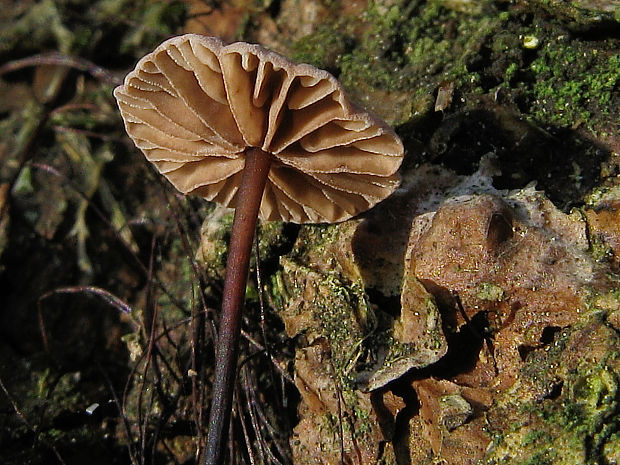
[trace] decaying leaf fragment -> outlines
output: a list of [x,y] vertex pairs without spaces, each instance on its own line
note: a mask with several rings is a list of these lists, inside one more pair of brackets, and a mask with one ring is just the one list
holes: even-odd
[[[338,417],[337,394],[328,395],[331,388],[343,393],[342,418],[355,418],[352,405],[363,406],[365,401],[348,404],[351,399],[363,399],[364,387],[382,385],[369,398],[393,396],[391,388],[411,395],[399,401],[407,407],[398,419],[399,430],[382,429],[383,435],[370,434],[368,440],[391,445],[398,460],[419,463],[473,464],[485,459],[521,464],[554,445],[554,458],[595,455],[577,444],[599,444],[600,454],[614,458],[614,395],[620,384],[610,373],[617,372],[619,298],[607,261],[597,262],[592,255],[583,216],[577,212],[567,214],[557,209],[542,193],[530,187],[515,192],[497,191],[482,173],[461,178],[438,168],[420,167],[428,185],[440,185],[444,196],[415,184],[410,197],[402,190],[358,224],[332,226],[317,236],[303,229],[297,245],[283,261],[283,286],[289,291],[282,314],[290,334],[299,335],[297,386],[302,391],[301,420],[293,448],[306,452],[323,446],[323,454],[338,458],[333,432],[315,419]],[[404,341],[412,344],[411,361],[428,349],[436,335],[437,346],[419,370],[391,370],[389,361],[399,358],[394,348]],[[343,332],[334,334],[320,318],[326,309],[340,308],[346,316]],[[408,224],[409,239],[403,246],[400,233],[386,236],[384,231]],[[322,363],[330,360],[333,373],[314,365],[318,352]],[[339,378],[338,367],[349,367],[355,378]],[[374,401],[368,417],[383,421]],[[392,226],[380,227],[385,217],[394,218]],[[399,313],[389,306],[397,299],[401,303]],[[528,443],[532,436],[545,429],[549,432]],[[362,313],[352,302],[364,302]],[[352,444],[345,439],[347,459]],[[338,340],[335,334],[356,336]],[[328,276],[334,287],[324,287]],[[374,446],[359,442],[372,451]]]
[[[449,381],[430,378],[412,382],[420,404],[419,417],[412,422],[412,428],[418,428],[421,435],[429,444],[433,454],[440,457],[448,463],[453,464],[473,464],[483,455],[492,439],[487,427],[485,413],[492,404],[492,391],[482,388],[474,388],[458,385]],[[424,444],[417,444],[416,447],[423,450]]]
[[401,303],[399,318],[394,321],[390,335],[390,343],[383,348],[377,361],[371,368],[366,387],[371,390],[377,389],[398,378],[412,369],[425,367],[437,361],[446,354],[448,348],[443,330],[441,315],[433,297],[413,274],[410,267],[406,267],[404,273],[400,299]]
[[[440,309],[449,350],[435,374],[448,379],[425,378],[411,382],[419,401],[419,413],[411,419],[411,461],[430,456],[450,464],[473,463],[490,456],[508,463],[522,463],[540,452],[533,444],[547,444],[572,437],[576,431],[555,424],[553,428],[543,426],[545,421],[523,418],[524,408],[533,408],[535,417],[542,401],[549,412],[559,412],[566,403],[583,402],[574,398],[579,370],[587,373],[602,360],[609,366],[617,364],[617,356],[608,350],[609,333],[606,323],[587,311],[596,305],[617,308],[617,298],[611,296],[615,285],[605,264],[597,263],[590,253],[583,217],[577,211],[567,215],[559,210],[541,193],[531,187],[515,192],[500,192],[489,188],[485,193],[456,195],[443,202],[436,211],[419,217],[420,226],[413,225],[410,247],[410,264],[416,276],[436,299]],[[503,443],[501,451],[492,447],[493,438],[513,430],[521,420],[525,426],[509,440],[528,443],[527,452],[517,443]],[[608,334],[600,350],[592,350],[592,332]],[[527,442],[527,436],[548,428],[549,437],[533,443]],[[591,429],[591,440],[605,442],[610,437]],[[569,455],[570,447],[562,448],[558,443],[556,457]],[[606,368],[602,373],[581,375],[605,379]],[[589,413],[579,421],[590,425]],[[575,358],[566,353],[568,340]],[[603,410],[609,412],[609,401],[603,401]],[[521,458],[513,462],[509,458],[517,452]],[[617,381],[603,389],[616,390]]]
[[[429,227],[420,235],[412,249],[411,263],[416,275],[443,306],[454,308],[445,318],[450,330],[456,332],[482,311],[488,321],[488,327],[493,337],[493,355],[497,376],[486,374],[487,382],[508,387],[515,381],[526,350],[540,346],[546,328],[561,328],[575,323],[586,305],[585,301],[592,287],[610,285],[603,270],[599,270],[589,254],[583,221],[579,215],[566,216],[560,212],[540,193],[530,188],[503,199],[498,195],[465,196],[448,201],[437,211]],[[458,295],[464,314],[457,311],[454,295]]]

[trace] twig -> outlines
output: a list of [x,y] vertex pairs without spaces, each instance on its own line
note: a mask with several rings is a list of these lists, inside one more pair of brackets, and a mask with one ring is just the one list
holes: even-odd
[[24,58],[11,61],[0,66],[0,75],[19,70],[28,67],[47,65],[65,66],[87,72],[95,78],[105,83],[113,85],[121,85],[122,79],[114,75],[104,68],[97,65],[90,61],[83,58],[66,55],[56,52],[39,54]]
[[106,303],[117,309],[117,310],[126,314],[131,314],[132,310],[131,306],[105,289],[94,286],[82,285],[84,286],[72,286],[57,288],[40,296],[38,300],[39,302],[46,299],[55,294],[75,294],[82,293],[92,295],[98,297]]
[[73,294],[82,293],[98,297],[106,303],[120,311],[127,314],[131,314],[132,310],[130,306],[106,290],[95,286],[71,286],[54,289],[40,296],[37,300],[37,311],[39,328],[41,335],[45,351],[50,353],[49,343],[43,313],[42,301],[56,294]]
[[[281,462],[274,454],[269,447],[262,446],[262,442],[264,441],[262,431],[258,422],[254,417],[254,414],[271,436],[273,440],[273,443],[280,454],[281,458],[288,457],[288,453],[281,446],[279,442],[280,431],[279,431],[270,424],[263,411],[260,407],[262,403],[258,401],[255,390],[250,389],[251,384],[249,382],[246,389],[248,400],[248,404],[253,425],[258,440],[261,445],[261,453],[263,450],[270,460],[266,463],[280,464]],[[264,457],[263,458],[263,462],[265,462]]]
[[66,126],[56,125],[52,125],[51,127],[55,132],[73,133],[82,135],[86,137],[95,138],[106,141],[117,141],[121,140],[118,137],[106,134],[102,134],[97,132],[76,128]]
[[[250,438],[244,417],[244,415],[240,414],[239,418],[242,429],[245,444],[250,463],[250,465],[255,465],[256,461],[254,457],[254,452],[251,446],[252,442]],[[238,408],[241,414],[241,396],[239,391],[238,384],[235,386]],[[244,381],[244,390],[248,390],[247,374],[246,376],[247,369],[241,371],[241,375]],[[264,463],[264,457],[261,449],[261,463]],[[247,401],[247,404],[248,408],[251,412],[252,407]],[[247,394],[245,399],[247,400]],[[260,444],[260,441],[257,442]]]
[[269,358],[273,366],[280,374],[283,379],[292,384],[294,384],[294,381],[291,377],[279,364],[277,359],[272,355],[257,341],[250,334],[243,330],[241,330],[241,336],[253,345],[258,351],[248,356],[240,362],[240,366],[246,363],[250,360],[255,358],[260,355],[268,355]]

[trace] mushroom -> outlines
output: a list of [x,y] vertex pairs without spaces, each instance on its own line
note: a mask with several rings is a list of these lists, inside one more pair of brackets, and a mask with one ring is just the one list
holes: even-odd
[[244,302],[249,260],[257,218],[302,223],[336,222],[346,220],[371,207],[392,193],[399,184],[398,170],[404,153],[402,142],[386,124],[347,101],[342,87],[330,73],[306,64],[294,64],[282,56],[257,45],[240,42],[227,45],[217,38],[189,34],[169,39],[143,58],[114,91],[128,134],[150,162],[183,194],[194,194],[236,209],[231,233],[216,354],[215,377],[207,443],[206,464],[220,464],[223,460],[223,444],[229,421],[236,368],[241,306]]

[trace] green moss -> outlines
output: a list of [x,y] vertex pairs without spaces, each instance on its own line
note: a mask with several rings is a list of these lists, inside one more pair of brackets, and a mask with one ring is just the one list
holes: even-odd
[[534,75],[534,82],[532,90],[533,100],[532,114],[535,118],[566,126],[571,126],[582,122],[590,128],[603,117],[609,117],[617,106],[618,98],[614,91],[620,81],[620,54],[609,54],[590,47],[586,44],[574,41],[568,44],[557,40],[547,44],[540,52],[538,57],[531,63],[530,68]]
[[[323,24],[312,34],[303,38],[293,45],[296,59],[333,69],[353,97],[372,109],[381,104],[371,97],[374,92],[403,95],[394,98],[391,114],[384,116],[396,124],[419,113],[419,97],[431,95],[442,81],[453,82],[461,93],[483,94],[500,85],[528,98],[526,112],[540,122],[568,127],[583,124],[591,130],[610,117],[619,104],[617,86],[620,79],[620,55],[613,43],[599,42],[597,49],[588,41],[572,39],[556,26],[542,28],[528,23],[519,24],[517,19],[507,24],[514,16],[510,11],[496,12],[494,4],[485,1],[479,4],[479,13],[468,14],[450,2],[435,0],[427,2],[398,0],[389,1],[370,1],[365,12],[356,18],[337,15]],[[534,59],[526,57],[524,53],[535,54]],[[422,111],[431,111],[426,105]]]
[[613,413],[617,403],[616,399],[619,389],[617,375],[611,371],[610,367],[603,365],[576,375],[570,387],[566,409],[560,412],[559,418],[567,428],[585,433],[597,431],[602,418]]
[[510,83],[511,80],[515,75],[519,68],[518,64],[513,62],[506,69],[504,78],[505,82]]
[[318,28],[316,32],[299,40],[292,48],[296,51],[294,58],[334,69],[351,96],[371,108],[379,103],[370,97],[374,91],[404,95],[398,101],[398,105],[409,105],[409,109],[395,108],[386,117],[396,124],[418,113],[420,95],[430,95],[441,81],[455,81],[457,86],[476,87],[479,77],[468,69],[467,63],[486,37],[493,34],[502,21],[495,15],[484,14],[486,9],[494,9],[490,2],[477,3],[479,14],[468,14],[449,2],[436,0],[427,2],[403,0],[385,1],[369,1],[366,11],[359,16],[347,17],[336,15]]
[[364,337],[363,329],[356,315],[367,310],[359,308],[366,305],[364,295],[351,288],[347,288],[335,275],[326,275],[316,283],[318,287],[318,294],[312,305],[313,318],[319,323],[323,334],[330,342],[334,367],[339,377],[347,384],[350,380],[350,375],[361,348],[361,343]]
[[[143,54],[150,50],[159,42],[166,37],[174,34],[175,30],[182,21],[186,14],[187,4],[181,1],[161,2],[143,2],[131,12],[135,17],[134,21],[140,26],[131,28],[123,38],[120,47],[121,53],[139,53]],[[132,8],[119,1],[116,6],[122,9]]]
[[620,22],[620,17],[618,8],[609,4],[610,8],[606,8],[604,2],[576,0],[535,0],[531,2],[537,7],[543,8],[553,15],[573,23],[573,26],[594,26],[606,21],[616,21]]
[[334,67],[344,53],[350,40],[343,31],[342,27],[334,27],[326,22],[319,25],[314,33],[301,39],[293,44],[291,49],[292,53],[291,57],[294,61],[312,64],[317,67],[325,69]]
[[612,464],[613,463],[620,463],[620,431],[616,431],[610,436],[609,440],[605,445],[603,449],[603,454],[606,460],[606,463]]
[[518,462],[519,465],[553,465],[555,456],[553,450],[547,450],[545,451],[537,452],[532,456],[524,461]]
[[[341,61],[345,83],[360,76],[373,87],[404,90],[414,89],[420,86],[435,85],[442,80],[455,80],[459,82],[471,82],[472,76],[465,66],[466,51],[472,49],[471,45],[490,31],[494,22],[486,19],[469,16],[456,11],[446,9],[440,2],[430,2],[423,4],[416,2],[395,2],[388,8],[381,2],[372,2],[364,18],[372,25],[363,42]],[[450,38],[445,27],[453,20],[456,25],[456,38]]]
[[[507,392],[503,400],[497,398],[498,406],[506,402],[510,405],[505,411],[514,411],[510,427],[503,429],[498,436],[486,463],[523,464],[537,464],[546,463],[571,465],[575,463],[590,465],[609,462],[605,457],[613,457],[616,437],[619,430],[620,410],[619,341],[617,332],[606,324],[601,312],[591,313],[579,323],[557,334],[552,344],[548,345],[545,350],[536,351],[530,354],[512,392]],[[561,389],[557,396],[540,396],[540,392],[549,392],[550,386]]]
[[389,355],[386,359],[384,364],[387,368],[395,361],[405,358],[411,355],[415,352],[416,348],[411,344],[404,344],[397,341],[392,337],[391,337],[386,341],[385,346],[388,347]]
[[279,311],[283,310],[291,298],[291,295],[287,288],[282,271],[278,271],[269,277],[269,282],[267,286],[274,308]]
[[357,404],[353,411],[355,416],[356,422],[356,427],[353,433],[353,437],[357,438],[361,438],[368,434],[372,431],[372,426],[370,418],[370,412],[361,408]]
[[291,241],[289,232],[290,226],[280,221],[259,221],[258,229],[259,255],[262,262],[276,259],[280,255],[282,250],[288,247]]
[[584,199],[584,202],[587,206],[596,208],[598,204],[607,201],[614,201],[620,197],[620,184],[610,185],[604,184],[593,189]]
[[72,39],[72,34],[63,23],[62,12],[58,5],[51,0],[43,0],[30,6],[18,20],[10,24],[4,24],[0,31],[0,51],[4,52],[25,46],[35,47],[35,44],[55,42],[59,50],[66,52],[70,50]]
[[[342,411],[347,412],[342,421],[342,428],[359,440],[363,440],[375,427],[371,419],[371,412],[360,402],[356,388],[357,363],[365,355],[368,335],[372,330],[372,317],[363,285],[355,269],[352,257],[348,256],[347,247],[355,230],[355,221],[333,225],[309,225],[302,228],[293,249],[287,256],[280,259],[282,270],[273,276],[268,287],[271,299],[282,312],[284,321],[293,321],[297,331],[302,331],[310,344],[315,340],[327,341],[330,348],[330,373],[343,401]],[[339,417],[333,413],[324,417],[322,426],[337,436],[340,428]]]
[[[357,281],[357,277],[345,272],[336,254],[341,252],[338,244],[354,230],[349,223],[328,226],[320,225],[305,226],[301,231],[295,247],[287,257],[281,258],[282,272],[275,275],[270,282],[270,294],[278,306],[295,318],[305,312],[304,318],[313,326],[305,329],[308,333],[311,341],[317,337],[325,338],[330,344],[334,369],[343,390],[353,385],[355,363],[363,350],[363,343],[369,319],[369,309],[362,283]],[[287,309],[287,303],[303,299],[303,304]]]
[[[502,89],[503,100],[511,100],[528,116],[542,124],[569,127],[583,125],[590,130],[617,131],[608,121],[620,103],[617,89],[620,73],[620,57],[616,39],[592,41],[571,36],[562,25],[534,13],[528,20],[521,9],[510,8],[506,11],[498,11],[494,2],[477,2],[474,7],[463,8],[462,3],[442,0],[418,1],[396,0],[371,0],[363,14],[353,17],[333,14],[312,33],[293,44],[294,58],[328,68],[336,73],[354,99],[396,125],[433,111],[434,92],[442,82],[451,82],[464,99],[452,105],[473,104],[477,96]],[[612,15],[592,9],[578,7],[569,2],[541,0],[536,4],[545,8],[554,3],[553,10],[556,15],[556,6],[581,22],[595,22]]]
[[595,260],[603,262],[603,261],[612,262],[614,255],[613,249],[606,243],[604,239],[597,235],[593,234],[589,236],[590,252]]
[[494,283],[486,282],[482,282],[478,287],[477,297],[482,300],[497,302],[503,300],[504,296],[504,291],[501,287]]
[[[618,383],[617,374],[612,374],[608,367],[602,367],[598,369],[588,370],[584,373],[578,372],[569,377],[569,381],[566,387],[567,395],[563,397],[561,406],[554,404],[545,405],[540,413],[546,423],[560,428],[561,440],[565,448],[561,453],[574,455],[581,454],[586,457],[587,463],[599,463],[601,452],[610,441],[612,432],[617,431],[618,403],[617,399],[618,389]],[[556,436],[551,442],[559,440]]]
[[541,441],[547,441],[551,438],[547,432],[538,430],[534,430],[527,433],[524,438],[522,444],[523,446],[527,446],[538,443]]

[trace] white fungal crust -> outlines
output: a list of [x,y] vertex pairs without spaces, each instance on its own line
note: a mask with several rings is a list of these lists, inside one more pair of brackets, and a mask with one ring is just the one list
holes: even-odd
[[274,158],[260,208],[260,219],[289,221],[298,223],[342,221],[370,208],[395,190],[399,182],[397,173],[404,151],[401,141],[387,125],[346,100],[342,87],[330,73],[305,64],[294,64],[282,56],[258,46],[240,42],[227,45],[215,38],[189,34],[167,40],[139,61],[136,67],[114,91],[128,134],[149,160],[183,193],[193,193],[234,208],[247,148],[256,147],[271,154]]

